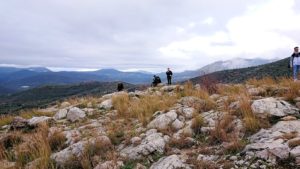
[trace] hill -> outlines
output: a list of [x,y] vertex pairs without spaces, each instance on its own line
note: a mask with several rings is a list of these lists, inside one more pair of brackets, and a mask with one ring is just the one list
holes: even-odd
[[222,83],[240,83],[252,78],[260,79],[266,77],[278,78],[283,77],[291,77],[292,73],[292,70],[288,68],[289,61],[289,57],[284,59],[280,60],[270,63],[262,65],[252,67],[237,69],[228,70],[220,71],[197,77],[190,79],[193,83],[199,83],[208,78],[216,81]]
[[79,97],[64,100],[53,104],[43,109],[27,110],[17,115],[13,114],[0,117],[0,165],[2,169],[17,168],[35,168],[98,169],[199,169],[205,168],[210,169],[242,169],[246,168],[259,169],[297,169],[300,165],[300,134],[300,103],[299,95],[300,85],[290,79],[283,79],[279,81],[268,79],[249,81],[245,84],[220,84],[215,93],[210,93],[198,86],[194,86],[190,82],[183,85],[160,86],[132,92],[116,92],[101,96]]
[[[98,96],[116,91],[117,83],[119,82],[91,82],[87,83],[83,83],[70,85],[51,85],[43,86],[16,93],[11,95],[5,96],[0,96],[0,114],[4,114],[13,113],[18,111],[22,109],[42,107],[55,101],[62,100],[68,97],[75,96],[83,96],[87,95],[92,96]],[[134,89],[135,85],[124,83],[124,89]]]

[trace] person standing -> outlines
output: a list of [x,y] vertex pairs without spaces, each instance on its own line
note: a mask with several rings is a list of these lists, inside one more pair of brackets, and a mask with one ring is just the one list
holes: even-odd
[[294,47],[294,51],[290,58],[290,66],[293,70],[293,77],[294,81],[297,81],[298,79],[298,72],[300,68],[300,56],[299,49],[298,47]]
[[168,85],[171,85],[171,81],[173,73],[172,72],[170,69],[171,68],[168,68],[166,73],[167,77]]

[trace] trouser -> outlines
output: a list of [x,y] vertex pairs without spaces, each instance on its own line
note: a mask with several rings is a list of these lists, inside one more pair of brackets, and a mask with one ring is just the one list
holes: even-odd
[[294,65],[293,68],[293,76],[294,80],[295,80],[299,79],[296,77],[298,77],[298,73],[300,68],[300,65]]
[[168,85],[171,85],[171,77],[167,77],[168,83]]

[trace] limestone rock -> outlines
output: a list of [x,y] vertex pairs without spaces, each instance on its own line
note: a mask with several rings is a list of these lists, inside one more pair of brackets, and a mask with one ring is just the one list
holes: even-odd
[[184,123],[180,121],[177,119],[172,123],[172,127],[176,130],[178,130],[184,127]]
[[190,169],[190,166],[186,164],[185,165],[185,160],[181,158],[177,155],[169,155],[171,156],[161,158],[161,159],[153,164],[150,168],[151,169],[175,169],[179,168]]
[[67,117],[67,113],[68,113],[67,109],[61,109],[55,114],[54,118],[55,120],[59,120]]
[[84,119],[86,117],[86,113],[80,109],[76,107],[72,107],[74,108],[71,108],[67,114],[67,119],[71,121],[72,122],[78,121]]
[[133,160],[137,160],[142,159],[142,158],[147,156],[152,153],[157,152],[162,154],[164,151],[164,150],[166,143],[165,141],[162,133],[156,133],[158,132],[154,129],[152,129],[146,132],[146,137],[142,140],[141,144],[137,145],[131,145],[122,149],[120,153],[122,157],[129,158],[127,159]]
[[153,120],[149,123],[147,127],[150,128],[154,128],[162,130],[167,129],[167,128],[169,125],[170,124],[177,118],[177,114],[176,114],[175,110],[172,110],[164,114],[162,114],[158,116]]
[[274,116],[281,117],[289,115],[298,115],[299,113],[299,109],[296,108],[287,102],[270,97],[270,98],[261,99],[259,100],[255,100],[251,106],[253,112],[259,116],[265,117],[269,115]]
[[98,105],[100,106],[98,107],[106,110],[110,110],[113,106],[112,103],[112,99],[107,99],[109,100],[106,100],[100,103],[102,104]]
[[42,116],[38,117],[34,117],[28,120],[28,124],[31,126],[37,126],[38,124],[42,123],[46,122],[44,123],[49,123],[49,122],[54,120],[52,119],[54,118],[45,116]]

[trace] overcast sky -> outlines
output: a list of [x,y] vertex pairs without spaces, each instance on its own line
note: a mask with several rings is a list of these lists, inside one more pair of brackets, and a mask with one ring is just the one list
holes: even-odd
[[1,0],[0,5],[0,64],[4,65],[39,66],[70,70],[78,69],[82,70],[87,69],[115,68],[122,70],[142,70],[155,72],[163,71],[168,67],[176,71],[196,69],[218,60],[226,60],[238,57],[247,58],[284,58],[290,55],[293,47],[299,45],[300,37],[300,12],[299,8],[300,2],[295,0],[228,0],[224,1],[216,0],[89,0]]

